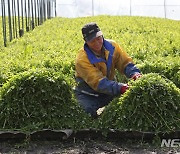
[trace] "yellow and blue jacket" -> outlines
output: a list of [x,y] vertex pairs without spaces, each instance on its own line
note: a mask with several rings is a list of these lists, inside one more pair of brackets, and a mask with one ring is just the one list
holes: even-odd
[[122,84],[114,80],[115,78],[115,69],[116,69],[122,74],[127,75],[125,76],[129,78],[131,77],[136,73],[140,72],[138,68],[133,64],[132,60],[122,48],[117,43],[112,40],[105,40],[104,38],[103,45],[103,46],[105,50],[105,59],[100,57],[97,57],[90,49],[86,43],[85,43],[83,48],[81,49],[80,50],[76,58],[75,67],[75,73],[77,84],[76,90],[84,92],[91,95],[95,95],[98,93],[104,93],[110,95],[117,96],[115,95],[120,95],[120,91]]

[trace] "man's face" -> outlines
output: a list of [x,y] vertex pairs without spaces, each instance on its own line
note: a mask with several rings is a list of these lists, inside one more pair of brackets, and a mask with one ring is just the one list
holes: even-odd
[[101,50],[103,43],[103,37],[101,36],[99,36],[97,37],[92,40],[86,42],[89,47],[89,48],[98,53],[102,52],[101,51]]

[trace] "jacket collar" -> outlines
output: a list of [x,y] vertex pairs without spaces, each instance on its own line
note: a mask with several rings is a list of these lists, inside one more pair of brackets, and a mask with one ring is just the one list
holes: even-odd
[[[91,64],[93,64],[101,62],[106,62],[106,60],[100,57],[100,58],[96,56],[93,52],[88,46],[85,42],[84,47],[84,49],[86,52],[89,60]],[[105,49],[106,50],[110,52],[109,55],[113,55],[114,50],[114,46],[112,46],[112,44],[106,40],[104,38],[103,43],[103,45]]]
[[112,61],[113,57],[114,49],[115,48],[111,43],[104,39],[103,41],[103,45],[105,48],[105,50],[109,51],[108,58],[107,62],[105,59],[101,58],[97,58],[96,56],[90,49],[86,43],[84,45],[84,49],[86,52],[89,60],[91,64],[99,63],[100,62],[104,62],[106,63],[107,71],[107,76],[108,78],[110,74],[111,64],[112,66]]

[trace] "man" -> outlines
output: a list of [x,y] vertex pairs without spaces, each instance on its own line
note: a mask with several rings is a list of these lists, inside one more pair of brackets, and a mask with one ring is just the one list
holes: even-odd
[[82,30],[82,34],[85,42],[84,46],[79,52],[76,59],[75,65],[76,75],[75,73],[77,85],[75,89],[75,93],[78,100],[81,105],[87,113],[90,113],[93,118],[97,118],[97,110],[102,107],[108,104],[113,98],[122,95],[128,88],[128,84],[120,83],[114,80],[115,78],[115,69],[117,69],[120,73],[125,75],[127,78],[131,78],[135,80],[141,76],[140,71],[133,63],[131,58],[127,54],[115,41],[109,40],[104,39],[102,32],[96,23],[92,22],[87,24],[83,26]]

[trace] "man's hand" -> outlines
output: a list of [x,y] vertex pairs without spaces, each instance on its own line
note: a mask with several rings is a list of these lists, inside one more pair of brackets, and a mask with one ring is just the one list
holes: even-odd
[[141,77],[142,75],[139,73],[134,74],[131,78],[131,79],[135,80]]
[[122,94],[124,94],[129,87],[127,84],[123,84],[121,87],[120,92]]

